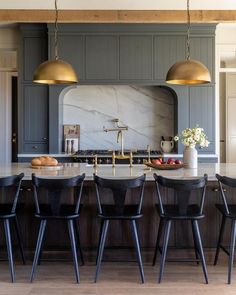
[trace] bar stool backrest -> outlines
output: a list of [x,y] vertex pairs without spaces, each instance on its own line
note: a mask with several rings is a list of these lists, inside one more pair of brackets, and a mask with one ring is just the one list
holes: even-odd
[[110,190],[112,193],[113,200],[112,204],[116,206],[118,213],[120,210],[121,214],[122,214],[126,199],[127,191],[130,190],[134,189],[139,188],[138,201],[137,211],[136,214],[140,214],[141,212],[142,204],[143,202],[144,188],[146,176],[145,174],[137,178],[125,179],[108,179],[102,178],[94,174],[94,179],[96,190],[97,201],[99,214],[103,214],[102,210],[102,206],[103,202],[101,190],[102,188]]
[[[185,180],[181,179],[172,179],[161,176],[154,173],[154,177],[156,185],[157,194],[160,211],[161,214],[165,214],[163,203],[163,199],[162,195],[160,191],[160,186],[163,187],[173,189],[175,193],[176,198],[176,202],[179,207],[179,215],[186,215],[192,191],[200,191],[199,209],[198,214],[202,214],[205,200],[205,194],[208,176],[205,173],[204,176],[200,178],[188,179]],[[195,194],[198,195],[199,197],[199,194]]]
[[[216,174],[216,177],[218,181],[220,190],[220,194],[227,214],[231,214],[233,212],[230,212],[229,200],[229,196],[227,193],[227,191],[231,189],[234,190],[236,187],[236,178],[234,178],[218,175],[220,174]],[[227,189],[225,188],[226,186],[227,188]]]
[[24,176],[24,173],[20,173],[22,174],[4,177],[0,177],[0,184],[1,196],[1,200],[5,202],[3,203],[7,203],[10,204],[9,208],[9,212],[4,212],[4,214],[13,214],[15,213],[18,200],[20,191],[21,183]]
[[[60,209],[62,202],[63,193],[65,194],[66,200],[72,202],[74,206],[71,212],[68,212],[70,215],[79,213],[81,199],[83,187],[83,183],[85,178],[85,174],[80,175],[70,178],[42,178],[38,177],[34,174],[32,174],[32,181],[34,193],[34,198],[36,209],[36,213],[39,214],[41,213],[41,206],[46,203],[50,205],[51,212],[50,210],[49,214],[53,216],[60,216]],[[70,198],[72,193],[72,199]]]

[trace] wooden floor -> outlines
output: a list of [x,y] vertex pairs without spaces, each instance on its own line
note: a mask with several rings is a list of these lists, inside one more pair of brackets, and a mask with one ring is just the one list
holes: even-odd
[[7,262],[0,262],[0,295],[6,294],[15,295],[68,295],[75,294],[120,295],[139,295],[143,294],[152,295],[179,295],[218,295],[235,295],[236,291],[236,269],[233,275],[233,282],[230,286],[226,284],[227,274],[227,266],[226,261],[221,261],[217,267],[211,265],[213,264],[208,264],[209,280],[209,285],[205,285],[201,267],[191,263],[186,264],[168,263],[166,267],[163,282],[157,285],[158,266],[152,267],[149,262],[144,265],[145,269],[146,283],[141,285],[137,264],[132,262],[125,263],[103,262],[98,284],[93,283],[93,279],[95,268],[94,263],[88,262],[85,266],[80,267],[81,281],[79,285],[75,284],[73,266],[71,262],[44,262],[38,268],[35,281],[33,284],[28,283],[30,270],[31,266],[30,261],[27,266],[23,266],[18,262],[15,263],[16,277],[16,283],[13,284],[9,282],[10,276]]

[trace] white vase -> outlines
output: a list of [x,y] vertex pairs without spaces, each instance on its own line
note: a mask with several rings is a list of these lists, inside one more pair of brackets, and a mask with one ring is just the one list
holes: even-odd
[[194,145],[194,147],[186,146],[183,153],[183,163],[185,168],[196,169],[198,165],[198,154],[196,149]]

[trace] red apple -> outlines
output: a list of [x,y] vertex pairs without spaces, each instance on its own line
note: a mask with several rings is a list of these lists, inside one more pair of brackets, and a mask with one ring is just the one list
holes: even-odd
[[175,165],[175,161],[169,161],[169,163],[167,164],[171,165]]
[[168,158],[167,163],[168,164],[172,163],[170,162],[174,162],[176,161],[172,158]]
[[154,159],[153,158],[152,163],[156,165],[160,165],[161,163],[159,159]]
[[182,161],[178,159],[176,159],[175,162],[175,164],[182,164]]
[[158,158],[161,163],[163,163],[163,158]]

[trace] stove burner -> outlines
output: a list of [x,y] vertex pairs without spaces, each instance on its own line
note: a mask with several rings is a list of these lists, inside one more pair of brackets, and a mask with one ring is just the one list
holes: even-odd
[[[79,150],[74,154],[77,155],[95,155],[110,155],[112,154],[112,150]],[[147,150],[135,150],[134,152],[133,150],[133,155],[148,155]],[[155,150],[151,150],[150,153],[152,155],[161,155],[162,153],[161,151]],[[131,151],[129,150],[123,152],[128,153]],[[115,151],[118,152],[120,151]]]

